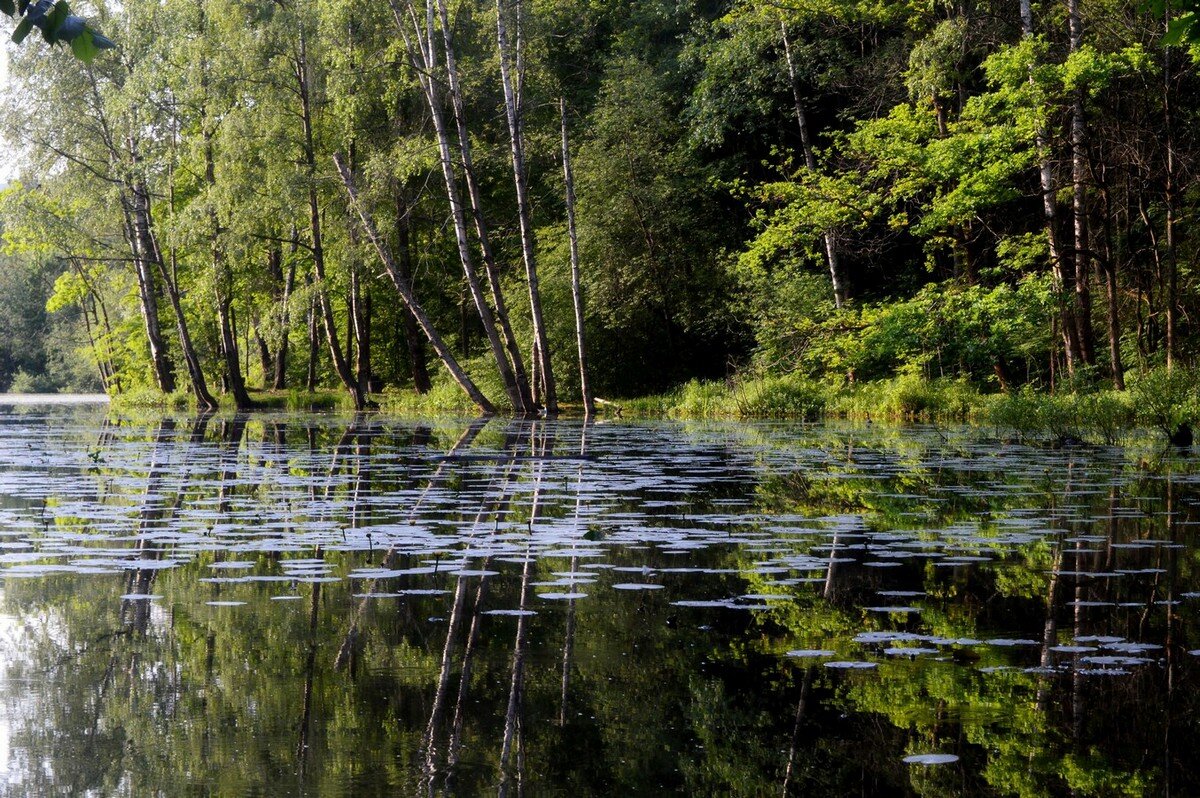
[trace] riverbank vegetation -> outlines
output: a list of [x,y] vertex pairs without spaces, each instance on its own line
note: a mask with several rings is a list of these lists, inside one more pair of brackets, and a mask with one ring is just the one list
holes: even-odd
[[208,0],[140,0],[83,9],[120,47],[81,65],[66,48],[15,50],[1,124],[20,160],[20,178],[0,198],[6,304],[0,389],[103,389],[134,404],[182,394],[195,406],[382,406],[398,410],[557,412],[607,398],[622,412],[703,416],[969,419],[1068,438],[1110,438],[1112,429],[1143,422],[1181,441],[1197,416],[1192,364],[1200,345],[1196,226],[1199,86],[1188,7],[1100,0],[1007,4],[757,3],[741,0],[635,3],[515,0],[394,0],[385,8],[334,0],[215,4]]

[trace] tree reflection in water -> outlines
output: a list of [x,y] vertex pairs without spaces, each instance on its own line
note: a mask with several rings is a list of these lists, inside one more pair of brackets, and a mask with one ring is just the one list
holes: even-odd
[[[109,421],[89,411],[61,409],[0,417],[0,514],[3,518],[3,722],[7,732],[6,778],[11,794],[393,795],[398,794],[1106,795],[1196,794],[1195,628],[1197,467],[1190,459],[1142,448],[1057,451],[1003,444],[968,430],[839,426],[624,424],[499,421],[411,423],[373,417],[251,416]],[[904,757],[946,753],[945,764],[908,764]],[[834,662],[873,664],[870,670],[827,667]]]

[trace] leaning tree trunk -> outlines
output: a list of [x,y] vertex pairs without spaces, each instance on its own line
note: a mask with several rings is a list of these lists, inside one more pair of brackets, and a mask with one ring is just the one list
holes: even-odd
[[122,200],[126,217],[126,233],[133,257],[138,291],[139,304],[157,388],[166,394],[176,390],[174,369],[167,351],[166,342],[162,334],[159,316],[157,288],[153,268],[138,231],[138,223],[133,205],[137,202],[126,195]]
[[595,402],[589,384],[585,340],[584,308],[580,275],[579,252],[575,216],[575,194],[568,139],[566,104],[565,99],[560,99],[560,112],[562,132],[562,155],[569,242],[573,307],[575,319],[581,394],[585,410],[585,418],[595,415]]
[[364,232],[376,250],[401,299],[421,328],[433,348],[454,379],[484,413],[494,413],[494,408],[458,363],[449,348],[436,330],[412,291],[410,282],[401,272],[386,243],[378,233],[370,213],[360,200],[354,183],[353,176],[339,155],[335,153],[334,162],[353,207],[357,210]]
[[463,93],[459,80],[453,34],[445,0],[436,0],[442,30],[449,97],[455,118],[458,148],[463,175],[467,186],[472,215],[480,245],[481,254],[493,301],[496,319],[512,369],[515,386],[521,397],[521,403],[514,405],[518,412],[532,412],[536,409],[532,402],[531,391],[520,348],[510,324],[507,307],[500,280],[498,266],[491,243],[489,230],[483,211],[482,194],[474,168],[471,143],[466,119]]
[[[557,414],[557,398],[548,337],[543,314],[535,255],[535,247],[529,199],[527,166],[525,159],[521,101],[514,91],[510,65],[512,57],[508,41],[504,0],[496,0],[497,20],[497,37],[501,78],[508,127],[523,259],[526,270],[532,325],[547,415]],[[523,81],[520,59],[521,42],[518,35],[516,60],[518,65],[517,80]],[[520,6],[518,1],[517,10],[519,27]]]
[[[121,183],[120,202],[123,215],[124,231],[134,264],[138,289],[139,305],[157,387],[166,394],[175,390],[175,373],[161,329],[158,304],[158,289],[143,230],[148,230],[148,219],[136,212],[137,199],[133,185],[129,180],[113,181]],[[89,70],[88,75],[95,113],[112,166],[124,170],[127,162],[138,163],[139,158],[133,139],[127,136],[124,141],[125,152],[118,146],[116,138],[105,114],[96,75]]]
[[391,0],[391,6],[428,105],[439,148],[439,158],[454,227],[457,247],[468,289],[477,311],[509,400],[519,413],[527,410],[527,388],[522,390],[496,326],[496,318],[486,301],[471,254],[464,207],[461,201],[457,176],[454,171],[450,137],[445,123],[440,92],[434,78],[436,62],[433,34],[434,21],[433,0],[427,1],[424,31],[410,0],[407,7],[416,36],[410,35],[397,0]]
[[202,410],[215,410],[219,404],[209,391],[200,361],[192,340],[182,305],[178,282],[174,250],[171,251],[169,270],[163,257],[154,228],[148,187],[141,181],[130,186],[134,200],[134,220],[142,256],[153,263],[162,282],[174,314],[181,351],[198,408]]

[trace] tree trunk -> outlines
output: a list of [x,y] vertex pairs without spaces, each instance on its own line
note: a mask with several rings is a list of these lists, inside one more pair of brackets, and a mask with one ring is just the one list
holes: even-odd
[[[319,324],[317,316],[317,305],[315,299],[310,299],[307,319],[308,357],[306,376],[306,389],[310,394],[316,390],[319,352]],[[308,281],[311,286],[311,276]]]
[[560,113],[562,133],[562,156],[565,190],[566,209],[570,250],[571,282],[580,378],[580,389],[585,411],[585,417],[589,418],[595,414],[595,403],[589,384],[585,340],[585,330],[583,298],[580,276],[579,249],[575,218],[575,194],[569,147],[566,106],[565,98],[560,98]]
[[[1079,354],[1086,364],[1095,365],[1094,338],[1091,324],[1090,265],[1091,260],[1086,201],[1086,129],[1084,88],[1078,87],[1073,91],[1070,140],[1072,155],[1072,210],[1073,214],[1075,315]],[[1078,52],[1082,44],[1082,25],[1077,0],[1068,0],[1068,12],[1070,52]]]
[[[1172,63],[1170,46],[1165,46],[1164,53],[1163,112],[1165,133],[1166,169],[1164,197],[1165,213],[1165,233],[1167,279],[1166,284],[1166,364],[1168,371],[1174,368],[1177,354],[1178,294],[1178,268],[1175,235],[1175,161],[1173,123],[1173,109],[1171,101]],[[1164,10],[1164,18],[1169,22],[1171,11],[1171,3],[1167,0]]]
[[[527,412],[528,387],[522,388],[512,364],[521,362],[519,353],[510,345],[513,341],[502,342],[496,325],[497,317],[488,305],[483,293],[470,251],[464,207],[460,198],[457,176],[454,172],[450,139],[442,109],[440,93],[433,74],[437,70],[433,37],[434,0],[427,0],[425,31],[418,19],[411,1],[407,5],[416,37],[415,43],[407,28],[397,0],[391,0],[391,5],[427,102],[439,145],[439,157],[454,226],[457,247],[465,278],[508,397],[517,412]],[[463,173],[469,173],[470,156],[469,141],[464,153],[460,139],[460,155],[464,157]],[[480,235],[481,247],[485,247],[485,263],[490,250],[485,227]],[[451,80],[451,94],[457,89],[457,79],[455,75]],[[475,222],[479,233],[482,216],[477,212]],[[499,297],[502,308],[503,297],[497,293],[493,284],[493,300]],[[452,51],[447,54],[448,63],[453,63]],[[461,131],[465,133],[465,124],[460,124]],[[514,353],[517,360],[509,362]]]
[[531,413],[537,408],[531,402],[530,388],[519,345],[510,325],[506,304],[499,277],[499,271],[491,244],[489,229],[483,212],[482,195],[474,169],[471,142],[465,114],[462,90],[459,81],[453,35],[445,0],[435,0],[443,36],[447,83],[450,90],[449,96],[455,119],[459,154],[485,270],[495,309],[495,315],[513,373],[514,386],[521,398],[521,404],[513,403],[518,412]]
[[[241,370],[238,348],[232,315],[232,274],[220,241],[221,226],[215,210],[210,212],[210,253],[220,334],[220,347],[224,363],[227,390],[232,394],[237,410],[251,409],[256,406],[247,393]],[[216,183],[212,141],[212,136],[205,119],[203,132],[205,167],[205,181],[210,191],[214,191]]]
[[309,85],[306,39],[302,29],[298,38],[298,49],[293,64],[301,106],[301,118],[303,137],[303,156],[308,178],[308,197],[311,246],[316,284],[317,300],[325,335],[335,372],[351,395],[356,411],[367,408],[367,400],[352,372],[340,345],[336,323],[327,287],[319,202],[315,180],[316,164]]
[[126,232],[134,262],[138,291],[139,305],[149,349],[156,385],[163,393],[172,393],[175,389],[174,369],[169,357],[161,330],[158,305],[158,292],[153,269],[141,230],[143,222],[137,209],[138,201],[132,191],[128,189],[122,200],[126,218]]
[[[354,252],[349,262],[350,274],[350,341],[347,348],[348,356],[353,345],[355,368],[355,378],[363,395],[368,396],[371,390],[372,377],[371,370],[371,302],[369,285],[364,285],[362,278],[362,268],[357,255],[359,242],[357,228],[351,223],[348,236]],[[353,169],[353,155],[351,155],[350,168]]]
[[173,248],[171,252],[171,266],[169,272],[159,258],[159,266],[171,305],[176,318],[177,330],[194,397],[200,410],[215,410],[219,405],[208,389],[206,379],[198,356],[195,350],[183,310],[176,272],[176,257]]
[[[154,228],[149,189],[143,182],[136,182],[131,187],[134,199],[134,218],[142,257],[153,264],[164,287],[176,321],[176,328],[180,346],[193,395],[200,410],[216,410],[218,403],[209,391],[198,354],[195,349],[183,308],[178,284],[175,251],[171,249],[169,270],[163,257]],[[171,190],[173,200],[173,184]]]
[[1105,285],[1107,305],[1107,329],[1110,359],[1110,372],[1114,389],[1120,391],[1125,390],[1124,371],[1122,360],[1119,314],[1119,299],[1117,275],[1118,263],[1113,241],[1112,221],[1113,215],[1111,198],[1106,171],[1101,171],[1100,190],[1103,212],[1104,255],[1102,269]]
[[[780,24],[781,34],[793,97],[795,114],[800,135],[803,155],[807,169],[811,172],[816,172],[816,163],[811,141],[806,113],[791,51],[790,43],[785,22],[781,19]],[[846,299],[846,294],[840,267],[835,236],[832,231],[826,230],[822,235],[836,309],[842,309]]]
[[[533,331],[547,415],[556,415],[558,410],[555,380],[553,374],[549,342],[541,302],[529,197],[527,166],[525,160],[521,101],[514,91],[510,65],[511,54],[508,41],[504,0],[496,0],[497,20],[497,37],[501,77],[510,141],[511,156],[517,202],[523,261],[525,265]],[[521,43],[518,38],[516,59],[519,65]],[[521,8],[518,0],[516,11],[519,29]],[[518,69],[517,81],[523,81],[522,70]]]
[[287,383],[287,361],[290,339],[290,302],[295,283],[296,263],[296,255],[299,245],[297,233],[293,226],[288,265],[286,276],[279,274],[283,284],[282,293],[279,299],[279,312],[280,340],[275,355],[273,373],[272,390],[285,390]]
[[[1067,300],[1070,290],[1068,276],[1064,266],[1062,247],[1059,234],[1058,204],[1050,155],[1049,135],[1044,123],[1039,123],[1035,138],[1035,144],[1040,156],[1039,173],[1043,212],[1050,261],[1059,307],[1059,329],[1062,336],[1068,373],[1073,373],[1076,361],[1080,359],[1079,344],[1072,306]],[[1031,0],[1020,0],[1020,8],[1023,37],[1028,38],[1034,36]],[[1034,77],[1031,69],[1029,79],[1030,85],[1034,86]]]
[[[428,393],[432,387],[427,364],[427,356],[420,327],[409,307],[405,306],[401,311],[403,335],[409,358],[414,389],[418,394]],[[412,286],[411,250],[408,208],[403,200],[397,194],[397,218],[396,227],[398,254],[396,261],[399,275],[406,284]]]
[[410,283],[401,273],[386,243],[378,233],[369,212],[359,199],[352,175],[339,155],[335,153],[334,162],[353,206],[357,211],[365,233],[377,252],[402,301],[416,320],[435,351],[455,380],[484,413],[494,413],[494,408],[458,363],[430,320],[412,292]]

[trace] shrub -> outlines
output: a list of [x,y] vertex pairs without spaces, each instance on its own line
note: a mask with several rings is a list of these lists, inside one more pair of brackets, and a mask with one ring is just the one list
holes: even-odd
[[1193,429],[1200,420],[1200,399],[1197,395],[1197,379],[1199,375],[1196,370],[1177,368],[1169,371],[1165,368],[1159,367],[1142,373],[1132,382],[1131,389],[1139,423],[1160,430],[1173,442],[1190,444]]

